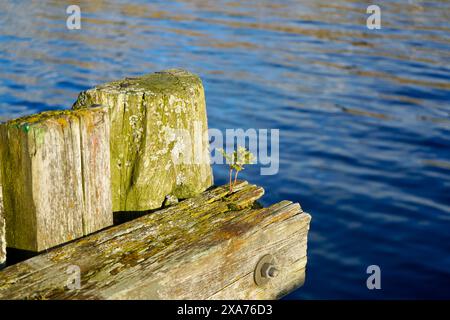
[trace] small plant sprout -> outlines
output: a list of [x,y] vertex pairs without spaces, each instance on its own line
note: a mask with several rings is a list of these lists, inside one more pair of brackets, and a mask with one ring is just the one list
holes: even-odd
[[[245,147],[239,146],[237,151],[230,154],[226,153],[224,149],[218,149],[219,152],[221,152],[226,161],[229,166],[229,183],[230,193],[233,192],[233,188],[236,184],[238,175],[240,171],[244,169],[244,165],[253,164],[255,159],[254,155],[249,151]],[[235,171],[234,182],[232,178],[233,170]]]

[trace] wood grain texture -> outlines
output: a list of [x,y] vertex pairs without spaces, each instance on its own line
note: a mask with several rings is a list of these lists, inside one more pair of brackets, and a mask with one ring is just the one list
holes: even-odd
[[112,207],[110,197],[109,128],[108,110],[104,108],[76,111],[53,111],[14,120],[0,125],[0,149],[4,207],[6,222],[6,239],[9,247],[38,252],[78,238],[112,224]]
[[[228,194],[228,186],[218,187],[204,192],[197,197],[184,200],[176,205],[108,229],[52,250],[47,253],[7,268],[0,272],[0,299],[225,299],[271,299],[280,297],[302,284],[305,277],[307,235],[311,216],[303,212],[298,204],[284,201],[266,208],[259,208],[253,203],[264,194],[263,188],[240,181],[232,194]],[[253,282],[253,273],[258,260],[266,254],[272,254],[281,273],[261,288]],[[81,289],[68,289],[68,267],[77,265],[81,271]]]
[[81,93],[74,105],[73,109],[83,109],[100,105],[109,107],[111,115],[111,176],[113,211],[142,211],[159,208],[167,195],[173,195],[179,198],[188,198],[197,195],[212,185],[213,179],[209,155],[208,128],[204,90],[200,77],[183,70],[168,70],[133,78],[128,78],[100,85]]

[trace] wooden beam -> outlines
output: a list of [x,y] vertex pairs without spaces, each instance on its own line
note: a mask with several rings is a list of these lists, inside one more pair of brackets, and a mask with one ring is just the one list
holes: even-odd
[[109,121],[107,108],[95,108],[97,109],[74,111],[51,111],[14,120],[0,125],[0,152],[2,161],[0,167],[3,189],[3,200],[6,223],[6,239],[9,247],[38,252],[75,239],[112,224],[112,208],[110,196]]
[[[4,213],[3,202],[2,184],[1,181],[1,172],[0,175],[0,265],[6,262],[6,234]],[[1,157],[0,159],[0,165],[1,163]]]
[[[243,299],[271,299],[280,297],[302,284],[305,276],[307,238],[310,216],[302,211],[299,204],[284,201],[266,208],[255,205],[255,201],[263,195],[264,190],[260,187],[239,181],[232,194],[228,194],[228,185],[208,190],[196,197],[185,200],[173,206],[108,229],[52,250],[47,253],[10,267],[0,272],[0,299]],[[266,277],[267,282],[259,287],[254,280],[254,271],[260,259],[271,254],[273,277]],[[69,270],[80,270],[80,289],[75,289],[70,286]]]

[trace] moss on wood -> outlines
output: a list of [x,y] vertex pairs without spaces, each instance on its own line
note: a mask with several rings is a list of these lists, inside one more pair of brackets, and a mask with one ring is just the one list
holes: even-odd
[[[217,187],[165,209],[144,216],[132,221],[107,229],[8,268],[0,273],[0,299],[209,299],[213,298],[230,299],[270,299],[277,298],[303,283],[306,263],[306,242],[310,219],[309,215],[303,212],[298,204],[284,201],[267,208],[253,209],[253,203],[264,194],[263,188],[243,182],[238,182],[232,195],[228,196],[228,186]],[[253,271],[260,258],[268,253],[273,254],[281,274],[263,287],[258,287],[253,280]],[[67,288],[67,268],[72,265],[80,266],[81,273],[81,288],[77,290]],[[231,204],[241,210],[229,210]]]
[[3,189],[3,196],[6,221],[6,239],[9,247],[33,251],[40,251],[78,238],[112,224],[112,210],[110,193],[109,142],[109,118],[107,108],[96,108],[88,111],[50,111],[9,121],[0,125],[0,167]]
[[[101,85],[81,93],[74,105],[73,109],[81,109],[100,105],[109,107],[111,118],[111,150],[112,194],[114,211],[143,211],[161,207],[166,196],[171,194],[179,198],[186,198],[194,196],[212,185],[213,181],[209,160],[209,146],[207,134],[207,121],[205,99],[202,83],[199,77],[183,70],[169,70],[134,78],[130,78]],[[194,151],[194,138],[198,138],[201,142],[199,155],[203,161],[196,163],[181,163],[173,160],[184,155],[186,150]],[[192,140],[175,133],[178,129],[186,130]],[[196,126],[201,126],[201,131],[197,130]]]

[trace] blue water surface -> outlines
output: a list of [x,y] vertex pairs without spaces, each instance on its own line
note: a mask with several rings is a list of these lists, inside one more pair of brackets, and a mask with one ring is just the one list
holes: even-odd
[[[366,26],[368,3],[363,1],[287,0],[96,1],[70,1],[82,8],[82,30],[67,30],[66,24],[68,2],[46,0],[42,1],[0,1],[0,117],[6,119],[45,110],[69,108],[80,91],[104,82],[174,67],[182,67],[201,75],[205,86],[210,128],[255,128],[280,129],[280,168],[277,175],[261,176],[256,166],[243,171],[242,177],[265,188],[264,205],[287,199],[298,203],[313,216],[309,238],[306,285],[286,297],[292,299],[327,299],[450,298],[450,1],[379,1],[382,13],[382,29],[369,31]],[[366,268],[374,264],[381,267],[381,290],[368,290]],[[214,170],[216,184],[226,183],[227,168],[215,165]]]

